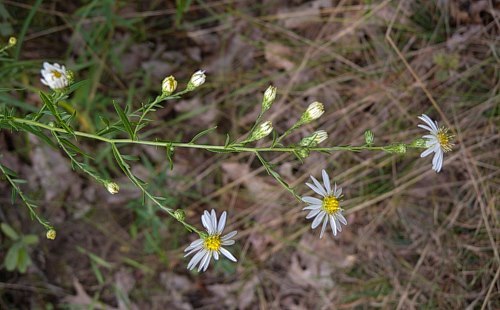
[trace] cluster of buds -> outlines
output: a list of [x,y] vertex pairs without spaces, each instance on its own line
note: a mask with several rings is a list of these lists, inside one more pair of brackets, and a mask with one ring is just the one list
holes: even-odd
[[315,147],[324,141],[328,138],[328,134],[324,130],[320,130],[313,133],[309,136],[303,138],[299,143],[300,146],[305,147]]
[[323,130],[319,130],[306,137],[303,138],[299,143],[299,145],[303,147],[303,148],[297,151],[297,154],[300,159],[304,159],[308,157],[310,153],[309,149],[307,148],[315,147],[324,141],[328,138],[328,134]]

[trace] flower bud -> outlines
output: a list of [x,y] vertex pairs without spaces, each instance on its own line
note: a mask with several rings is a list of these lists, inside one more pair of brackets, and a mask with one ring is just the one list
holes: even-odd
[[186,216],[184,211],[182,209],[178,209],[174,211],[174,218],[178,220],[179,221],[184,221]]
[[166,96],[170,95],[171,94],[176,90],[177,86],[177,82],[174,77],[175,76],[169,76],[165,78],[162,83],[162,94]]
[[315,132],[309,136],[302,139],[299,143],[300,146],[307,147],[314,147],[324,141],[328,138],[328,134],[324,130],[320,130]]
[[401,144],[395,144],[384,148],[385,151],[389,153],[398,154],[405,154],[407,149],[407,148],[405,144],[399,143]]
[[369,146],[373,144],[374,139],[374,135],[372,131],[370,130],[366,130],[364,134],[365,142]]
[[51,229],[47,231],[46,236],[47,239],[54,240],[56,237],[56,231],[53,229]]
[[266,121],[258,126],[251,134],[249,138],[248,138],[242,143],[246,143],[254,141],[259,140],[267,136],[271,133],[273,129],[271,121]]
[[187,86],[187,90],[191,91],[205,83],[206,75],[203,73],[206,71],[200,70],[196,71],[191,77],[190,81],[189,81]]
[[266,90],[263,97],[262,106],[262,113],[270,109],[275,99],[276,95],[277,88],[271,85]]
[[304,159],[308,157],[310,153],[311,152],[307,149],[300,149],[295,152],[295,153],[299,158],[300,159]]
[[415,139],[411,144],[411,147],[420,148],[426,148],[427,146],[427,142],[426,140],[422,138],[417,138],[419,139]]
[[16,45],[17,41],[18,40],[14,37],[10,37],[8,42],[8,46],[11,47],[15,45]]
[[111,194],[115,194],[119,192],[119,188],[118,184],[109,181],[105,183],[105,186],[109,193]]
[[310,104],[306,110],[302,115],[299,121],[299,124],[305,124],[309,123],[314,120],[318,119],[324,112],[324,106],[322,103],[318,102],[314,102]]

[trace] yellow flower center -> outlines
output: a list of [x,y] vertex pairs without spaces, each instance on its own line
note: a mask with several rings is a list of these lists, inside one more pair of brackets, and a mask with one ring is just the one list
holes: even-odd
[[455,137],[452,135],[448,134],[448,129],[446,128],[440,128],[438,131],[437,135],[437,139],[440,145],[444,152],[448,152],[452,150],[453,143],[451,143],[451,140]]
[[218,251],[221,246],[221,242],[220,235],[211,235],[213,236],[208,236],[204,241],[204,247],[209,250],[214,251]]
[[328,196],[323,199],[322,208],[325,212],[329,215],[333,214],[340,210],[339,203],[338,199],[334,196]]
[[61,78],[62,76],[62,75],[59,71],[55,70],[52,70],[51,72],[53,76],[53,77],[57,78]]

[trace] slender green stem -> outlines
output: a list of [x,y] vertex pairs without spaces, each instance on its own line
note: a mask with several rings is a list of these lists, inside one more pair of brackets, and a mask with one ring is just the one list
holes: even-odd
[[[211,151],[240,152],[287,152],[292,153],[300,148],[296,146],[286,147],[250,147],[235,145],[224,146],[220,145],[193,144],[189,143],[165,141],[136,140],[128,139],[118,139],[108,138],[94,134],[79,131],[75,131],[70,133],[78,137],[82,137],[101,141],[114,144],[135,144],[155,146],[165,147],[170,146],[174,147],[203,149]],[[334,151],[352,151],[356,152],[365,150],[372,151],[384,151],[387,146],[369,146],[365,145],[359,146],[353,146],[347,145],[345,146],[321,147],[312,147],[307,149],[311,151],[329,152]],[[37,127],[46,129],[52,132],[68,133],[65,129],[61,128],[53,127],[49,125],[30,120],[14,117],[9,117],[8,121]]]
[[4,166],[0,164],[0,170],[3,174],[14,190],[19,196],[29,210],[31,215],[42,225],[48,230],[54,229],[53,228],[47,221],[43,219],[37,214],[35,210],[36,206],[30,202],[29,201],[24,195],[20,188],[19,187],[6,170]]

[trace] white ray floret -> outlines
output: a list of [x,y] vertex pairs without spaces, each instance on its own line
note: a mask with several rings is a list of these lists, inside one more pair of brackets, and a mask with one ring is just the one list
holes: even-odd
[[58,90],[62,89],[66,87],[70,84],[70,75],[68,70],[66,70],[65,66],[57,64],[58,63],[51,64],[47,62],[43,62],[43,68],[41,72],[42,77],[41,82],[49,87],[54,90]]
[[314,218],[311,226],[313,230],[322,223],[322,228],[320,234],[320,238],[322,238],[328,224],[329,223],[334,235],[342,231],[341,225],[347,225],[347,221],[342,213],[343,209],[340,206],[340,200],[342,196],[342,188],[337,186],[335,183],[332,189],[329,177],[325,170],[322,170],[323,185],[315,178],[311,176],[313,183],[306,183],[306,185],[312,189],[316,193],[321,196],[321,198],[317,198],[309,196],[302,197],[302,200],[309,205],[302,210],[309,210],[309,212],[305,219]]
[[237,231],[233,231],[223,236],[221,236],[225,226],[227,214],[224,210],[218,221],[217,219],[215,210],[211,210],[210,214],[206,209],[201,217],[202,223],[207,232],[207,236],[194,241],[183,251],[186,252],[185,257],[190,255],[196,253],[191,259],[187,267],[190,271],[198,266],[198,271],[206,271],[208,267],[212,257],[218,261],[220,253],[235,263],[237,260],[228,250],[223,247],[232,245],[236,242],[232,239],[237,233]]
[[426,124],[419,124],[418,127],[429,131],[430,134],[422,136],[426,141],[426,145],[427,149],[421,153],[421,157],[425,157],[434,152],[434,156],[432,160],[432,169],[437,172],[440,172],[443,166],[444,153],[451,151],[453,144],[451,142],[453,138],[453,135],[448,134],[448,129],[443,127],[438,127],[438,123],[423,113],[420,117],[417,117]]

